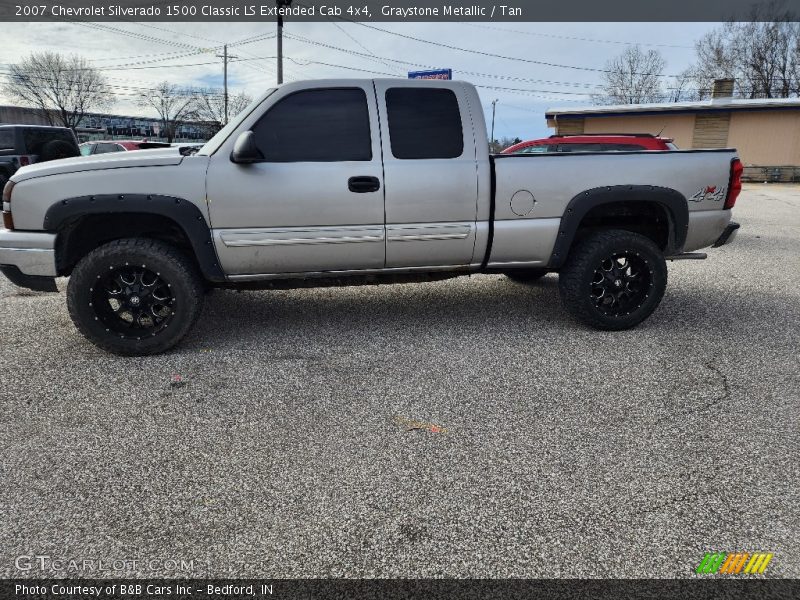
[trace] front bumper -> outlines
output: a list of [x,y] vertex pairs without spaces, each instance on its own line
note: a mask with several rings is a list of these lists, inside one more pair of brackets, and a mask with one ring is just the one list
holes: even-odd
[[712,247],[715,248],[722,246],[733,241],[737,234],[740,227],[740,224],[736,222],[730,222],[720,236],[715,242]]
[[48,233],[9,230],[2,228],[0,232],[0,270],[16,285],[42,291],[56,291],[54,279],[56,275],[55,254],[54,250],[56,235]]

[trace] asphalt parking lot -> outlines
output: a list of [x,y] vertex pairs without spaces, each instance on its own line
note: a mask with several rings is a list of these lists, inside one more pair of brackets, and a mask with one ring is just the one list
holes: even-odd
[[95,572],[19,571],[17,556],[128,561],[123,568],[99,573],[106,576],[361,577],[688,577],[708,550],[773,552],[767,576],[800,577],[800,351],[800,186],[747,185],[734,213],[743,226],[734,244],[709,252],[709,260],[671,263],[668,291],[659,310],[637,330],[603,334],[577,325],[560,309],[555,275],[529,287],[490,275],[425,284],[269,292],[214,291],[196,328],[175,352],[149,358],[119,358],[101,352],[76,333],[61,295],[22,291],[0,277],[0,508],[0,577],[99,574]]

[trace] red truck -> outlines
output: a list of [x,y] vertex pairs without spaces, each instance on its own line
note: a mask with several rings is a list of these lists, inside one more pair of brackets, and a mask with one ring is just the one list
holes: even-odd
[[593,152],[616,151],[669,150],[677,149],[671,138],[665,138],[649,134],[625,133],[627,134],[591,134],[553,135],[547,138],[525,141],[514,145],[502,151],[503,154],[550,153],[555,152]]

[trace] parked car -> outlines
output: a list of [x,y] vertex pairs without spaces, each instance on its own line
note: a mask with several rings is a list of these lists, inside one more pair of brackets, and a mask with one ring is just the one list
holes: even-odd
[[83,156],[109,153],[150,149],[165,148],[171,147],[171,143],[161,142],[153,142],[146,140],[105,140],[101,141],[96,141],[86,142],[80,145],[80,151]]
[[125,153],[22,167],[3,190],[4,229],[0,231],[0,269],[16,285],[55,291],[54,276],[70,276],[66,303],[76,327],[96,345],[115,354],[142,355],[161,352],[177,344],[199,318],[206,287],[282,288],[428,281],[476,273],[505,273],[514,281],[531,282],[551,271],[558,272],[562,305],[578,319],[598,329],[619,330],[633,327],[649,316],[660,303],[667,284],[666,259],[706,258],[695,250],[732,241],[739,226],[730,217],[741,186],[741,164],[733,149],[627,153],[490,155],[483,113],[476,88],[466,82],[387,79],[345,80],[292,82],[266,92],[195,154],[185,156],[177,152]]
[[0,186],[4,186],[10,177],[21,167],[40,162],[77,156],[79,155],[77,139],[72,129],[62,127],[27,125],[0,125]]
[[672,139],[648,134],[577,134],[573,135],[553,135],[547,138],[525,141],[514,145],[502,151],[503,154],[561,152],[594,152],[617,151],[670,150],[677,149]]

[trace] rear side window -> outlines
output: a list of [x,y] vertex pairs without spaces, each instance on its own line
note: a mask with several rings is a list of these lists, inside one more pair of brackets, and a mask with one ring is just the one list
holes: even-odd
[[642,151],[647,149],[640,145],[632,144],[606,144],[603,150],[614,151]]
[[13,129],[6,129],[4,130],[0,130],[0,150],[13,150],[15,146],[15,133]]
[[313,162],[368,161],[372,159],[372,149],[368,107],[366,93],[360,88],[306,90],[293,94],[279,101],[261,118],[253,129],[257,146],[268,162]]
[[[554,146],[544,145],[536,145],[534,146],[529,146],[522,149],[516,152],[517,153],[525,154],[538,153],[546,153],[554,150]],[[553,148],[553,150],[550,149]]]
[[594,152],[603,151],[604,149],[602,144],[580,143],[574,144],[563,144],[559,145],[558,150],[560,152]]
[[456,158],[463,154],[463,134],[461,117],[456,96],[452,90],[437,88],[428,89],[418,88],[393,88],[386,91],[386,102],[389,132],[392,154],[397,159],[439,159]]
[[66,142],[75,147],[77,153],[77,148],[73,134],[69,130],[57,129],[26,129],[22,132],[27,154],[41,154],[42,148],[46,143],[56,140]]

